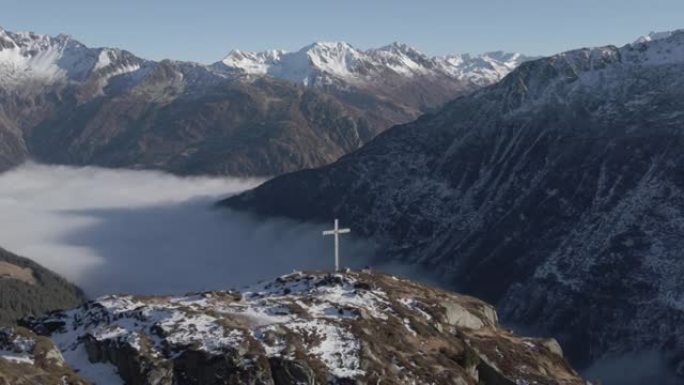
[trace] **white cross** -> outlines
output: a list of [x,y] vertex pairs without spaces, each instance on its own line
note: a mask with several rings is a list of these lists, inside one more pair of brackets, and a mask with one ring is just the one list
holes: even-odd
[[338,219],[334,219],[334,229],[332,230],[323,231],[323,236],[330,235],[334,235],[335,259],[335,272],[339,271],[339,234],[350,233],[350,228],[342,229],[339,228],[339,223]]

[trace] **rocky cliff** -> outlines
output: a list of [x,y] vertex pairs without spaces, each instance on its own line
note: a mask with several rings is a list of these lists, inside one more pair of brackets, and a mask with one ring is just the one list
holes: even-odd
[[119,383],[140,385],[231,384],[452,384],[475,385],[553,384],[578,385],[586,383],[568,366],[556,341],[521,337],[499,326],[494,308],[478,299],[427,287],[396,277],[372,272],[347,272],[339,274],[295,273],[240,291],[219,291],[191,294],[181,297],[106,296],[73,309],[25,321],[33,330],[52,339],[60,349],[67,363],[86,379],[99,384],[107,379],[119,378]]

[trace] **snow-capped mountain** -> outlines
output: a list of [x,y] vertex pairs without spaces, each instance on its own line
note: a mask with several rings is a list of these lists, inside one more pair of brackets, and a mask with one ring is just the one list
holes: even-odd
[[134,56],[128,52],[116,49],[102,48],[93,49],[86,46],[66,35],[59,35],[54,37],[27,32],[13,33],[0,28],[0,87],[5,90],[12,89],[31,83],[53,84],[74,81],[84,82],[92,76],[97,76],[101,87],[105,86],[109,78],[116,76],[135,72],[141,69],[145,61]]
[[[296,272],[241,291],[215,291],[176,297],[106,296],[72,309],[25,322],[33,331],[51,338],[37,346],[39,337],[25,330],[0,329],[0,366],[24,365],[24,374],[30,370],[65,373],[71,366],[81,378],[96,384],[185,385],[223,385],[376,384],[520,384],[587,385],[564,360],[556,340],[520,337],[499,326],[494,308],[478,299],[427,287],[393,276],[367,272],[350,272],[332,274]],[[60,384],[82,384],[81,379],[67,376]],[[52,360],[46,363],[46,350]]]
[[184,174],[226,174],[246,176],[268,176],[329,163],[356,149],[390,126],[407,122],[442,105],[449,100],[488,84],[524,58],[517,55],[493,54],[475,58],[465,56],[446,59],[429,58],[406,45],[395,44],[375,50],[360,51],[344,43],[316,43],[292,55],[278,50],[256,54],[234,51],[223,61],[211,65],[167,60],[157,62],[141,59],[124,50],[105,48],[89,48],[65,34],[54,37],[27,32],[15,33],[0,29],[0,167],[1,171],[30,158],[47,163],[90,164],[110,167],[157,168]]
[[661,352],[680,375],[684,375],[684,262],[681,257],[684,246],[684,53],[684,31],[677,31],[617,48],[613,46],[575,50],[522,64],[499,83],[455,100],[436,113],[425,116],[415,122],[393,128],[359,150],[326,167],[280,176],[245,194],[227,200],[223,204],[264,214],[310,220],[337,218],[354,225],[354,233],[375,239],[385,257],[423,264],[451,278],[455,287],[499,304],[505,321],[532,326],[559,337],[574,362],[584,365],[597,359],[645,350]]
[[343,42],[318,42],[291,53],[280,50],[272,50],[255,53],[236,50],[229,53],[221,63],[227,70],[248,75],[259,76],[267,75],[307,85],[326,85],[341,80],[355,84],[372,83],[380,77],[392,74],[404,77],[446,77],[469,82],[482,86],[497,82],[521,63],[531,58],[515,53],[493,52],[475,56],[467,55],[452,55],[444,57],[430,57],[405,44],[395,43],[378,49],[361,50]]

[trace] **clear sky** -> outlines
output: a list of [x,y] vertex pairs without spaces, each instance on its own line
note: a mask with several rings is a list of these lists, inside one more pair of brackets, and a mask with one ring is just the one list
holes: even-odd
[[501,49],[536,55],[546,55],[573,48],[610,44],[621,45],[649,32],[684,28],[684,0],[496,0],[474,1],[448,0],[261,0],[243,1],[209,0],[0,0],[0,27],[14,31],[26,30],[51,34],[66,33],[90,46],[104,46],[124,48],[142,57],[153,59],[171,58],[209,63],[219,60],[231,49],[256,50],[275,48],[295,50],[316,40],[343,40],[361,48],[378,47],[394,41],[405,42],[429,54],[438,55],[449,53],[476,53]]

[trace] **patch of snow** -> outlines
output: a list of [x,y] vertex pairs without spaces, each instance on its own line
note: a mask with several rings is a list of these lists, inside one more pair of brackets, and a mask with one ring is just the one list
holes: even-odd
[[338,325],[331,324],[321,320],[314,320],[310,321],[298,321],[292,324],[287,327],[303,335],[314,336],[320,339],[319,343],[312,347],[311,354],[317,357],[326,365],[333,376],[340,378],[349,378],[363,375],[364,371],[360,367],[360,343],[351,333]]
[[5,350],[0,349],[0,359],[4,359],[12,362],[19,363],[34,364],[34,359],[30,354],[26,353],[19,353],[11,351]]
[[399,301],[402,304],[412,311],[416,312],[425,318],[426,320],[431,321],[433,318],[430,314],[421,309],[420,305],[423,305],[420,303],[412,298],[400,298]]
[[97,363],[89,361],[84,345],[78,344],[61,351],[63,355],[70,367],[74,369],[80,376],[94,384],[101,385],[125,385],[124,381],[121,379],[115,366],[109,363]]

